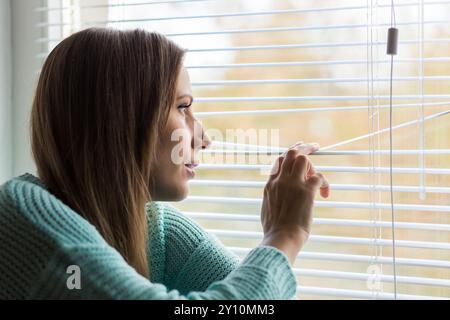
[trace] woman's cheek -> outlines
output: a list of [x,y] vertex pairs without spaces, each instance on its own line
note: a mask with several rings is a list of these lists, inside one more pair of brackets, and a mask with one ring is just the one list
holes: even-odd
[[170,143],[171,149],[172,158],[177,157],[176,161],[171,161],[175,164],[180,165],[184,165],[185,163],[190,161],[191,157],[190,153],[191,149],[191,134],[189,128],[186,123],[184,117],[179,117],[173,123],[173,127],[171,136],[172,138]]
[[183,165],[188,162],[192,159],[191,150],[192,137],[192,133],[185,114],[179,110],[174,108],[171,112],[168,119],[165,132],[166,143],[164,143],[163,147],[168,154],[170,158],[173,165]]

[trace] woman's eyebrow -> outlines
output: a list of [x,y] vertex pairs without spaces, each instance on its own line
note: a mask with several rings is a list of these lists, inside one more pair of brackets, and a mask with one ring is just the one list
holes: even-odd
[[191,102],[189,103],[192,104],[194,100],[193,96],[188,94],[183,94],[185,95],[182,95],[177,98],[178,100],[182,99],[186,97],[190,98]]

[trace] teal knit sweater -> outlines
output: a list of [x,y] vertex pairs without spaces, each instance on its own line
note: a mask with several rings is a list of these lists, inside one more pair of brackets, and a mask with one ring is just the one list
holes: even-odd
[[[209,299],[291,299],[295,296],[296,280],[285,254],[276,248],[265,246],[256,247],[242,260],[225,248],[216,237],[205,232],[198,224],[167,204],[156,202],[147,203],[146,210],[148,215],[149,237],[148,241],[150,279],[146,278],[137,273],[114,248],[108,245],[93,225],[76,213],[50,193],[38,178],[29,173],[15,178],[0,186],[0,299],[188,299],[192,300]],[[69,266],[78,266],[81,289],[73,288],[67,285],[69,279],[73,274],[67,270]]]

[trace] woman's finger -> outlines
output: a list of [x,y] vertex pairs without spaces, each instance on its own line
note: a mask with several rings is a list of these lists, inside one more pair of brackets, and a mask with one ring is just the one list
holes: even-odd
[[317,173],[316,172],[316,171],[313,164],[310,161],[308,169],[307,170],[306,174],[305,179],[306,180],[311,176]]
[[327,180],[323,174],[319,172],[316,172],[313,166],[311,166],[311,168],[308,174],[307,175],[307,180],[312,176],[317,176],[321,178],[320,193],[323,198],[328,198],[329,196],[330,190],[330,186]]
[[294,164],[296,158],[298,154],[298,150],[294,148],[289,150],[288,151],[285,156],[281,168],[281,175],[289,176],[291,174],[292,168]]
[[322,186],[324,182],[322,181],[324,180],[323,175],[317,173],[308,178],[307,182],[306,180],[306,185],[313,189],[314,193]]
[[319,172],[318,171],[317,175],[321,176],[322,180],[322,184],[320,187],[320,193],[323,198],[328,198],[330,193],[330,186],[326,178]]
[[280,173],[282,164],[284,160],[284,157],[279,157],[276,161],[271,170],[269,180],[276,178]]
[[298,145],[297,146],[296,144],[295,149],[299,151],[300,154],[308,155],[318,151],[320,149],[320,145],[317,143],[303,143]]
[[294,163],[296,157],[300,152],[301,154],[301,149],[300,149],[304,144],[303,140],[295,144],[285,151],[282,156],[283,160],[281,167],[281,174],[290,175],[292,171],[292,167]]
[[[316,171],[312,162],[308,161],[306,168],[306,171],[304,180],[307,181],[310,177],[315,176],[321,177],[320,193],[323,198],[328,198],[330,193],[330,186],[327,180],[323,174],[319,172],[316,172]],[[295,169],[296,171],[297,169],[296,167],[294,170],[293,168],[293,174]]]
[[[307,155],[315,152],[320,149],[320,145],[317,143],[304,143],[303,141],[299,141],[283,153],[277,161],[272,169],[271,174],[271,179],[281,174],[291,175],[294,169],[293,169],[296,158],[299,155]],[[301,179],[304,181],[306,177],[304,174]],[[312,174],[310,175],[314,174],[315,170]],[[307,169],[309,168],[307,165]],[[309,170],[305,171],[308,172]]]
[[300,141],[296,143],[288,148],[288,149],[280,156],[285,157],[288,151],[292,149],[298,150],[301,154],[309,154],[317,151],[320,149],[320,145],[316,142],[312,143],[305,143],[302,141]]
[[305,143],[302,141],[300,141],[291,146],[284,152],[281,155],[281,157],[286,157],[286,156],[289,151],[289,150],[294,149],[303,144]]
[[295,177],[299,179],[301,180],[299,181],[305,182],[308,170],[309,172],[311,165],[311,164],[309,160],[306,155],[301,154],[296,157],[293,165],[292,168],[291,174]]

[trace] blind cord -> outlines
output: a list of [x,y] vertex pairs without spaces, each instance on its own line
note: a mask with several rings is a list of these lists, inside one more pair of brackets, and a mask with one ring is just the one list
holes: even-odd
[[[267,151],[274,153],[282,154],[286,152],[290,147],[284,147],[282,148],[263,145],[245,144],[238,143],[225,141],[213,140],[213,146],[219,146],[232,147],[237,150],[244,151],[260,151],[263,153],[267,153]],[[328,151],[332,149],[352,143],[367,138],[384,133],[389,131],[389,127],[371,133],[363,135],[331,145],[325,147],[321,147],[319,151],[311,154],[312,155],[320,155],[323,153],[321,151]],[[424,117],[424,121],[429,121],[443,116],[450,115],[450,109],[445,111],[440,112]],[[392,130],[396,130],[417,124],[422,120],[412,120],[410,121],[404,122],[392,127]],[[346,155],[346,153],[341,154],[337,150],[333,155]],[[441,105],[450,105],[450,102],[446,102]]]
[[391,26],[388,31],[387,50],[387,54],[391,56],[390,67],[389,103],[389,151],[389,157],[390,189],[391,219],[392,241],[392,253],[393,267],[394,289],[394,299],[397,300],[397,274],[396,265],[395,220],[394,202],[393,185],[393,128],[393,105],[393,79],[394,57],[397,53],[398,37],[398,29],[396,28],[394,0],[391,0]]

